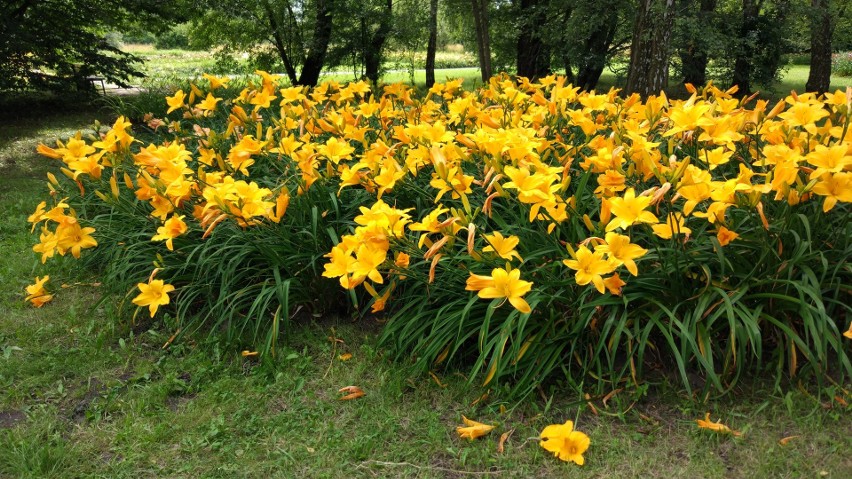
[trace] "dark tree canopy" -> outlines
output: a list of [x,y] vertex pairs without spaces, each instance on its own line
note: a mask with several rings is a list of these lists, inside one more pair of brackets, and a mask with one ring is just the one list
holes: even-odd
[[153,29],[166,26],[166,19],[179,19],[179,2],[160,0],[103,1],[93,0],[0,0],[0,89],[65,89],[89,75],[98,75],[113,83],[124,85],[131,77],[142,75],[137,71],[138,59],[107,42],[105,34],[131,24],[149,25]]

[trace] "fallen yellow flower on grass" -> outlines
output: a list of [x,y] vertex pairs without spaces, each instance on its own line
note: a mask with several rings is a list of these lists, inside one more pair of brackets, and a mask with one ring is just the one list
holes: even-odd
[[345,386],[347,387],[340,388],[338,392],[341,393],[349,393],[339,398],[339,400],[350,400],[359,398],[364,396],[365,392],[361,388],[357,386]]
[[466,426],[462,427],[462,426],[456,428],[457,432],[461,438],[466,438],[473,440],[489,433],[494,427],[493,426],[474,421],[462,416],[463,421]]
[[848,330],[843,333],[843,336],[849,339],[852,339],[852,323],[850,323]]
[[53,295],[48,293],[44,286],[45,283],[50,279],[50,275],[45,275],[43,278],[35,277],[35,283],[26,287],[26,291],[29,295],[24,299],[29,302],[35,307],[40,308],[46,303],[52,300]]
[[731,434],[736,437],[742,436],[742,433],[731,429],[727,426],[721,423],[721,420],[715,423],[710,420],[710,413],[706,412],[705,419],[699,419],[695,420],[699,428],[707,429],[719,433]]
[[590,447],[590,439],[585,433],[574,430],[573,421],[569,420],[562,424],[550,425],[544,428],[540,435],[540,446],[548,451],[553,452],[556,457],[563,461],[569,462],[573,462],[581,466],[585,464],[583,454]]

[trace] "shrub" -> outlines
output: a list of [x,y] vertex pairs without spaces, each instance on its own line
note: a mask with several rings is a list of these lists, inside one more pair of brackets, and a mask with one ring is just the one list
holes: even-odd
[[810,65],[810,53],[791,53],[786,55],[786,63],[789,65],[807,66]]
[[156,36],[154,43],[155,48],[163,50],[168,49],[190,50],[197,49],[190,37],[191,30],[189,23],[174,26],[167,31]]
[[850,259],[852,252],[849,98],[840,91],[820,99],[811,94],[792,95],[772,108],[762,100],[751,106],[710,85],[685,101],[583,92],[551,76],[536,84],[497,76],[475,93],[462,92],[460,80],[434,86],[423,99],[401,84],[370,92],[368,84],[327,82],[313,90],[279,87],[277,78],[264,73],[238,92],[212,76],[166,98],[172,116],[140,125],[148,140],[135,142],[124,119],[89,140],[81,136],[40,152],[63,162],[66,181],[51,180],[52,195],[30,219],[41,232],[35,250],[46,258],[70,253],[104,269],[105,283],[119,286],[136,305],[165,312],[170,325],[183,331],[205,328],[270,357],[289,318],[302,309],[322,314],[346,311],[388,314],[382,342],[400,357],[411,357],[423,370],[464,364],[484,386],[508,381],[521,394],[555,376],[580,391],[635,387],[652,372],[673,371],[688,390],[695,372],[705,379],[706,389],[728,392],[744,374],[770,366],[777,381],[789,374],[826,380],[852,373],[842,333],[849,311]]
[[835,75],[847,77],[852,75],[852,52],[836,53],[832,57],[832,73]]

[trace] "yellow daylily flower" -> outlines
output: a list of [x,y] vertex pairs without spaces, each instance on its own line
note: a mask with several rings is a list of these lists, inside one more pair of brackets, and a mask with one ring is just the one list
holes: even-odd
[[208,93],[205,99],[198,103],[196,106],[203,111],[211,111],[215,110],[218,102],[223,100],[222,98],[214,97],[212,93]]
[[139,295],[132,299],[133,303],[141,307],[148,306],[152,319],[161,305],[166,305],[170,303],[169,293],[175,290],[174,286],[169,284],[165,284],[163,280],[158,280],[154,279],[147,283],[138,283],[137,286],[140,291]]
[[221,87],[227,88],[227,85],[230,80],[230,77],[218,77],[205,73],[202,76],[210,82],[210,89],[215,90]]
[[581,246],[576,253],[576,260],[563,260],[563,264],[576,271],[575,276],[575,280],[578,285],[582,286],[593,283],[598,291],[603,295],[605,286],[602,275],[610,273],[617,267],[617,261],[610,259],[604,259],[604,251],[595,251],[594,253],[585,246]]
[[610,211],[615,217],[606,225],[606,231],[612,231],[618,228],[625,229],[636,223],[644,223],[655,224],[659,222],[658,218],[654,214],[649,211],[645,211],[648,206],[650,206],[652,198],[647,196],[641,196],[637,197],[633,188],[629,188],[625,193],[624,197],[614,197],[609,199]]
[[162,226],[158,227],[157,234],[152,239],[152,241],[160,241],[165,240],[169,251],[173,251],[173,239],[187,232],[187,226],[183,220],[184,216],[178,216],[172,215]]
[[25,301],[29,301],[35,308],[41,308],[46,303],[53,299],[53,295],[46,290],[44,286],[46,282],[50,279],[50,275],[45,275],[43,278],[35,277],[35,283],[26,287],[27,296],[26,296]]
[[493,252],[502,258],[511,261],[514,256],[520,261],[524,261],[522,259],[515,249],[519,243],[519,238],[513,235],[505,237],[498,231],[496,231],[492,234],[483,236],[488,243],[488,246],[485,246],[482,251],[485,252]]
[[682,234],[688,236],[691,234],[691,229],[685,226],[685,219],[683,215],[679,213],[669,213],[666,222],[667,223],[652,225],[652,228],[655,234],[661,238],[666,239],[670,239],[674,236]]
[[165,97],[169,108],[166,113],[168,114],[175,110],[179,109],[183,107],[186,96],[182,90],[178,90],[174,95],[170,97]]
[[464,416],[462,416],[465,426],[456,427],[457,432],[462,439],[467,438],[471,440],[471,441],[487,434],[494,428],[494,426],[485,424],[475,421],[469,419]]
[[540,435],[540,446],[546,450],[553,453],[558,459],[568,462],[573,462],[581,466],[586,462],[583,455],[588,449],[591,442],[589,437],[585,433],[574,430],[574,426],[573,421],[569,420],[562,424],[549,425],[543,429]]
[[496,268],[492,270],[492,276],[481,276],[470,273],[465,289],[469,291],[478,291],[479,298],[488,299],[505,298],[519,311],[523,313],[529,313],[531,309],[528,303],[522,298],[532,287],[533,283],[526,281],[520,279],[520,270],[516,269],[511,270]]
[[644,256],[648,250],[630,242],[630,237],[612,232],[608,232],[605,237],[606,244],[596,246],[594,251],[606,253],[609,258],[615,260],[619,266],[623,264],[633,276],[638,276],[638,270],[634,260]]
[[717,238],[721,246],[725,246],[740,236],[737,233],[723,226],[720,226],[717,232]]
[[719,433],[731,434],[735,436],[741,436],[742,433],[731,429],[727,426],[721,423],[721,420],[715,423],[711,421],[709,412],[707,412],[704,419],[699,419],[695,420],[699,428],[706,429]]

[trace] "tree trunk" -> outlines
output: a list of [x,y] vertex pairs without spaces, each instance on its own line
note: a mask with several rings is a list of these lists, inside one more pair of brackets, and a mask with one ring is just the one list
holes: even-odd
[[[705,42],[701,41],[700,39],[692,38],[681,54],[681,58],[683,73],[683,82],[698,86],[702,86],[706,84],[706,72],[708,64],[708,55]],[[710,24],[717,5],[717,0],[700,0],[697,22],[699,29],[693,35],[701,35],[701,32],[711,28]],[[690,8],[692,2],[688,2],[687,8]]]
[[589,36],[584,43],[586,54],[581,60],[575,85],[580,87],[588,92],[596,87],[606,65],[608,54],[616,33],[618,21],[618,13],[615,9],[611,9],[605,13],[606,21],[599,23],[595,29],[591,31]]
[[563,62],[566,80],[573,85],[575,82],[575,77],[573,72],[571,63],[570,59],[567,55],[563,55]]
[[674,0],[641,0],[639,6],[633,32],[630,54],[630,63],[625,90],[627,94],[638,93],[643,96],[657,94],[668,85],[668,76],[669,45],[675,13]]
[[288,55],[278,20],[273,9],[268,0],[264,0],[263,5],[270,27],[275,47],[284,65],[286,73],[290,81],[294,86],[297,82],[297,77],[294,65]]
[[545,76],[549,73],[550,65],[550,53],[543,39],[541,31],[547,20],[546,0],[520,0],[520,25],[517,43],[517,75],[533,79]]
[[332,33],[332,0],[316,0],[316,18],[312,40],[310,49],[305,59],[300,77],[297,83],[298,85],[316,86],[319,80],[319,77],[322,70]]
[[425,71],[426,79],[426,88],[429,89],[435,84],[435,61],[437,46],[437,22],[438,0],[430,0],[429,33],[427,48]]
[[[750,53],[750,48],[746,45],[737,49],[732,82],[732,86],[737,86],[739,95],[745,96],[751,93],[751,85],[752,63]],[[741,42],[753,36],[757,27],[762,0],[743,0],[742,15],[743,15],[739,35]]]
[[392,21],[392,14],[393,0],[387,0],[382,14],[378,28],[372,35],[367,44],[364,53],[365,75],[373,84],[377,84],[379,79],[382,59],[382,50],[388,34],[390,30]]
[[477,52],[481,73],[481,77],[484,83],[488,82],[492,75],[492,70],[490,48],[490,39],[488,17],[488,12],[489,0],[471,0],[477,44]]
[[811,52],[809,76],[806,85],[806,90],[810,92],[824,93],[829,90],[831,71],[832,39],[835,24],[830,11],[830,0],[812,0],[813,13],[811,25]]

